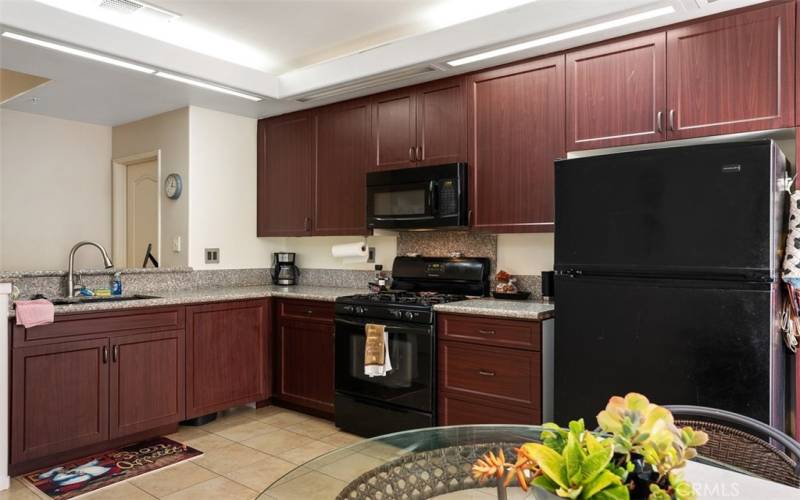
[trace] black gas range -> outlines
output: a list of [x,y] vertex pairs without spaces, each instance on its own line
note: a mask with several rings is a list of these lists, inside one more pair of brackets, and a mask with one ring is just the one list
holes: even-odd
[[[397,257],[393,265],[391,290],[372,294],[362,294],[338,298],[335,304],[336,332],[335,386],[336,390],[335,411],[336,425],[346,431],[364,436],[371,436],[436,425],[436,338],[434,305],[464,300],[470,297],[489,295],[490,260],[485,258]],[[382,377],[370,377],[364,374],[365,327],[370,323],[384,325],[388,338],[392,370]]]

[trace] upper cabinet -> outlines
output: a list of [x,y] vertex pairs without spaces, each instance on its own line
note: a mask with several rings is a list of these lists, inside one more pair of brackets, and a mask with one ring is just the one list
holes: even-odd
[[314,167],[316,153],[315,148],[315,114],[310,112],[300,112],[260,121],[258,130],[257,215],[258,236],[302,236],[311,234]]
[[763,8],[717,18],[669,30],[667,34],[667,82],[669,139],[676,139],[788,127],[794,125],[794,32],[795,28],[794,3],[783,3]]
[[349,235],[366,234],[365,195],[366,172],[369,161],[369,151],[371,132],[371,108],[368,100],[349,101],[322,109],[318,115],[317,134],[317,154],[315,184],[313,227],[313,235]]
[[666,76],[666,34],[662,32],[567,53],[566,57],[567,107],[567,150],[579,150],[618,146],[660,141],[665,140]]
[[795,4],[786,2],[687,24],[662,32],[599,45],[567,53],[567,148],[572,151],[788,127],[795,126],[795,48],[794,44]]
[[471,170],[471,221],[474,228],[501,232],[551,232],[554,226],[553,181],[554,160],[565,155],[565,96],[564,55],[559,55],[474,74],[468,78],[468,98],[469,162]]
[[258,236],[366,235],[365,200],[365,175],[369,159],[371,109],[368,100],[346,102],[322,108],[259,120],[258,187]]
[[464,161],[466,157],[466,132],[464,106],[464,91],[463,78],[457,77],[375,96],[372,101],[372,148],[370,170],[387,170],[415,166],[433,165]]

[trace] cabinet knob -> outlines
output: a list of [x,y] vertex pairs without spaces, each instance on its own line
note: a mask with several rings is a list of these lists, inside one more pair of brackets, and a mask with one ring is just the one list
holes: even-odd
[[117,362],[119,353],[119,347],[118,345],[114,345],[112,351],[112,360],[113,362]]
[[658,111],[656,115],[656,121],[657,129],[658,133],[663,133],[663,113],[662,111]]
[[670,109],[669,112],[669,129],[672,131],[676,130],[675,129],[675,125],[674,121],[675,111],[674,109]]
[[410,162],[414,162],[414,152],[415,150],[413,146],[410,146],[409,149],[409,160]]
[[108,348],[107,346],[103,346],[102,351],[102,360],[103,364],[106,364],[108,361]]
[[493,330],[487,330],[479,329],[478,332],[479,333],[483,335],[495,335],[495,331]]
[[483,376],[487,376],[491,377],[495,376],[496,372],[492,370],[479,370],[478,373]]
[[310,309],[306,311],[306,314],[310,316],[311,315],[313,315],[313,310]]
[[418,146],[416,148],[416,160],[417,162],[422,161],[422,147]]

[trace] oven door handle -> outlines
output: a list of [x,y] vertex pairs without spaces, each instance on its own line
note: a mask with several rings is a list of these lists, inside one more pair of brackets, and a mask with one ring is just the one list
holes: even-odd
[[[416,327],[400,327],[384,324],[385,331],[388,333],[394,332],[400,329],[406,332],[421,335],[429,335],[430,333],[429,328],[424,326]],[[363,329],[370,321],[364,321],[362,322],[336,318],[334,323],[357,327]],[[380,324],[379,322],[374,324]]]

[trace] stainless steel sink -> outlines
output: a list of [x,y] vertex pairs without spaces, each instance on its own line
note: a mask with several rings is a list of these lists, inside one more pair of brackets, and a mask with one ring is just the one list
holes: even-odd
[[137,294],[132,294],[134,295],[114,296],[105,296],[99,297],[89,296],[67,297],[62,297],[51,299],[51,302],[55,305],[68,305],[87,304],[107,302],[118,302],[158,298],[160,297]]

